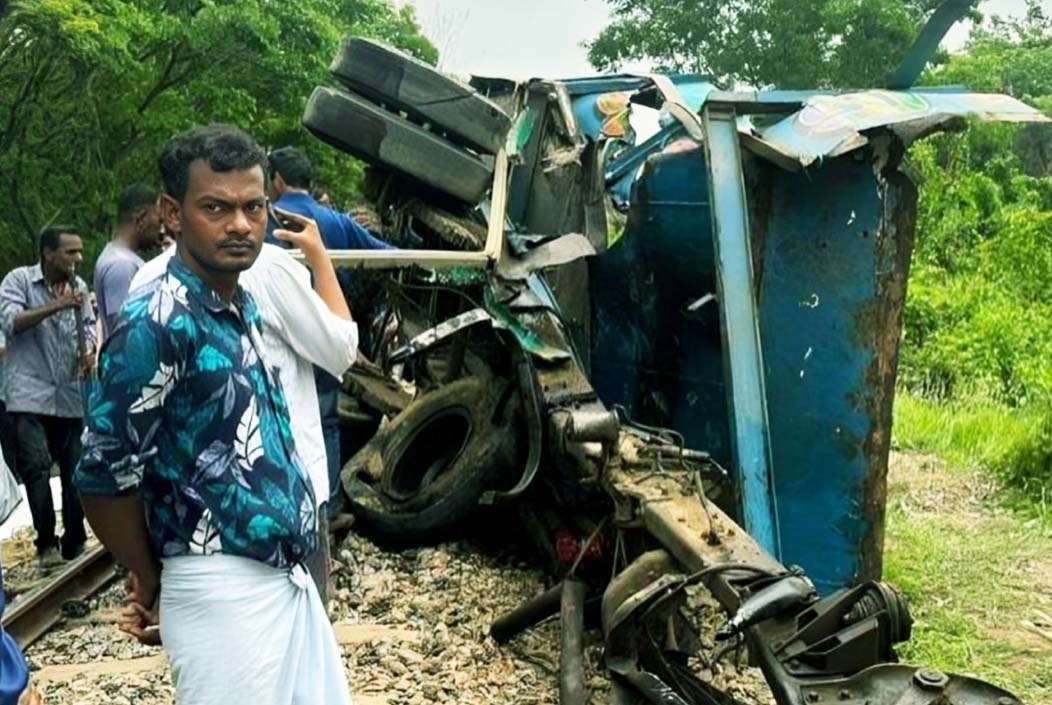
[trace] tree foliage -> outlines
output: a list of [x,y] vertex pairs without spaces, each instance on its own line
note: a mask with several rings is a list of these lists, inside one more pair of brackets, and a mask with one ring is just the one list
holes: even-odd
[[938,0],[758,0],[606,0],[612,8],[613,22],[588,45],[590,62],[599,70],[614,69],[629,61],[647,61],[662,69],[709,74],[724,82],[741,81],[754,86],[775,86],[787,88],[880,86],[904,55]]
[[116,196],[125,184],[138,180],[157,183],[156,159],[163,142],[176,132],[198,124],[222,121],[242,127],[268,147],[295,144],[309,151],[324,182],[342,199],[354,195],[358,166],[310,137],[299,125],[304,103],[314,86],[328,82],[327,68],[344,34],[360,34],[391,42],[434,64],[438,52],[420,33],[411,8],[396,9],[386,0],[84,0],[14,0],[0,18],[0,220],[0,269],[32,261],[34,236],[47,222],[71,223],[93,237],[88,248],[98,250],[108,234]]
[[[921,182],[916,247],[906,314],[906,333],[902,364],[902,382],[918,391],[946,400],[978,396],[1013,406],[1033,403],[1052,404],[1052,278],[1052,129],[1046,123],[1022,126],[976,123],[963,135],[940,135],[912,148],[910,161]],[[1030,2],[1028,14],[1020,21],[993,20],[974,34],[965,51],[926,77],[925,81],[960,83],[983,90],[1010,93],[1052,113],[1052,78],[1046,68],[1052,61],[1052,21],[1036,2]]]

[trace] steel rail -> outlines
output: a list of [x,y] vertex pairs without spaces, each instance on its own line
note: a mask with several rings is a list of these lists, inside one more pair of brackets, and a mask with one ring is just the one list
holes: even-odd
[[3,614],[2,622],[4,630],[12,636],[23,649],[38,639],[62,619],[62,605],[71,600],[84,600],[98,591],[116,576],[116,564],[108,550],[100,545],[89,550],[69,563],[47,583],[12,605]]

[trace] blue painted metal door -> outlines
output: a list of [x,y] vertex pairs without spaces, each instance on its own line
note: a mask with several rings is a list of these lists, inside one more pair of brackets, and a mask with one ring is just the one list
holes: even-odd
[[[764,162],[750,163],[749,198],[772,459],[783,561],[803,565],[823,592],[880,574],[887,458],[896,360],[915,209],[915,188],[894,169],[877,176],[871,151],[830,160],[804,173],[789,173]],[[725,400],[727,391],[717,308],[710,304],[688,313],[689,304],[716,290],[705,162],[698,150],[653,156],[635,186],[628,226],[620,244],[590,264],[594,306],[593,383],[605,402],[625,404],[640,420],[669,425],[684,434],[689,446],[710,451],[722,463],[730,462],[730,429]]]

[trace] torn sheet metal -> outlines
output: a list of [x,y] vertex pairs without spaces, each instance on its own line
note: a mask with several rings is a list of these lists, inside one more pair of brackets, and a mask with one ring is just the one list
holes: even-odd
[[874,90],[840,95],[816,95],[808,99],[802,110],[770,127],[759,130],[759,136],[767,145],[807,166],[817,160],[841,155],[867,144],[868,140],[863,131],[879,127],[891,127],[906,143],[955,118],[973,116],[986,121],[1035,122],[1050,122],[1049,118],[1037,110],[1013,98],[1004,95],[967,93],[924,93],[913,91]]
[[428,349],[464,329],[485,321],[491,320],[490,315],[482,308],[476,308],[452,318],[416,336],[405,345],[392,353],[389,359],[393,363],[398,363]]
[[561,362],[571,359],[571,354],[567,350],[561,349],[547,343],[535,332],[525,327],[509,309],[506,305],[496,299],[491,289],[487,288],[485,292],[485,307],[492,317],[494,326],[509,331],[518,341],[522,348],[534,356],[547,362]]
[[506,279],[523,280],[533,272],[568,263],[597,254],[594,247],[584,235],[572,233],[551,240],[530,249],[522,257],[507,257],[497,264],[497,274]]

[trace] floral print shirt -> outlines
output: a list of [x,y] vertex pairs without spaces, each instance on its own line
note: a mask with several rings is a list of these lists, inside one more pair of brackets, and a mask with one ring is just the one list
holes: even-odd
[[251,558],[282,569],[302,562],[317,546],[314,493],[295,452],[285,398],[275,375],[261,359],[260,318],[252,298],[239,287],[229,304],[220,298],[174,256],[164,277],[134,293],[122,308],[115,328],[102,349],[99,384],[91,394],[82,458],[73,478],[78,491],[86,495],[115,497],[141,492],[154,551],[161,557],[222,553]]

